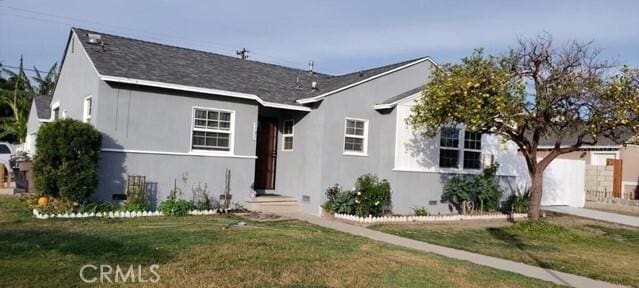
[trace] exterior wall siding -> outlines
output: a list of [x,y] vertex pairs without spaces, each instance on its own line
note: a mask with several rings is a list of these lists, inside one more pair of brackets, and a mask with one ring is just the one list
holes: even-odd
[[[161,202],[175,185],[181,190],[185,199],[192,199],[193,189],[199,185],[208,187],[208,192],[217,199],[223,192],[225,182],[224,178],[226,169],[231,169],[231,202],[242,204],[251,197],[254,174],[256,142],[253,135],[254,126],[257,121],[258,107],[256,102],[220,96],[207,95],[128,85],[103,83],[99,84],[101,99],[99,108],[102,112],[96,123],[97,127],[103,134],[103,156],[101,161],[100,182],[97,198],[109,201],[113,194],[125,193],[126,175],[145,175],[153,198],[158,199],[157,203]],[[199,107],[234,111],[235,117],[233,136],[234,155],[238,157],[191,155],[192,119],[193,107]],[[175,152],[179,155],[168,155]]]
[[311,213],[318,213],[323,200],[322,196],[323,194],[321,179],[322,172],[321,165],[323,160],[322,147],[326,145],[323,136],[323,130],[321,125],[324,121],[324,111],[315,109],[310,112],[286,112],[282,114],[281,121],[295,119],[294,132],[293,151],[283,151],[282,130],[281,131],[282,123],[280,122],[278,134],[278,154],[276,172],[276,193],[297,198],[304,210]]
[[37,133],[38,130],[41,125],[40,121],[37,116],[35,101],[32,101],[27,122],[27,134],[24,148],[26,152],[32,155],[35,153],[35,149]]
[[82,120],[84,111],[84,98],[91,95],[93,98],[93,117],[97,117],[99,113],[98,105],[99,101],[98,93],[100,80],[97,73],[84,49],[76,35],[72,33],[66,52],[55,91],[52,98],[52,106],[59,104],[61,118],[65,110],[68,118]]
[[[433,65],[427,61],[326,97],[311,113],[298,116],[294,132],[294,151],[285,152],[281,151],[281,140],[278,155],[276,193],[295,197],[304,204],[305,212],[318,213],[321,205],[326,199],[324,193],[326,188],[338,183],[345,189],[353,188],[357,177],[371,172],[390,181],[392,189],[392,210],[397,213],[411,213],[414,207],[425,206],[429,211],[445,213],[450,212],[448,205],[440,202],[443,186],[447,179],[456,174],[440,173],[394,171],[395,151],[395,142],[397,109],[383,112],[373,110],[374,105],[386,99],[425,84]],[[368,120],[368,151],[367,156],[344,155],[344,126],[346,117]],[[500,177],[500,182],[510,193],[517,185],[517,178],[511,175]],[[303,195],[311,197],[308,203],[303,201]]]

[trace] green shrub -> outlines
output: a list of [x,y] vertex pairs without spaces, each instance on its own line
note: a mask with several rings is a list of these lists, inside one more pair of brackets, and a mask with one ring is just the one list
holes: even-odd
[[146,193],[142,186],[133,185],[135,186],[130,186],[127,192],[127,198],[123,207],[122,211],[132,211],[130,212],[139,211],[147,211],[149,207],[146,198]]
[[160,204],[159,209],[164,215],[175,216],[186,216],[191,209],[192,211],[192,205],[189,201],[181,199],[167,199]]
[[496,163],[486,168],[478,175],[474,177],[475,181],[477,203],[479,204],[479,211],[494,211],[498,209],[500,205],[500,201],[503,191],[497,182],[496,175],[499,165]]
[[331,186],[326,190],[325,194],[327,198],[326,202],[322,205],[322,207],[325,211],[334,212],[335,212],[335,201],[337,197],[341,192],[341,188],[338,183],[333,186]]
[[499,208],[500,200],[503,193],[496,180],[496,173],[498,168],[498,164],[494,164],[484,169],[479,175],[465,176],[456,176],[450,179],[444,188],[444,192],[442,195],[442,200],[449,203],[455,207],[460,213],[465,214],[474,211],[493,211]]
[[100,212],[101,213],[109,212],[118,210],[117,206],[111,203],[107,202],[88,202],[81,206],[79,210],[80,213],[96,213]]
[[186,200],[181,199],[177,198],[182,194],[180,188],[175,187],[170,191],[169,195],[165,201],[161,202],[158,208],[164,215],[175,216],[183,216],[188,215],[188,212],[193,209],[192,203]]
[[472,183],[468,177],[461,176],[457,176],[452,178],[446,183],[442,197],[442,201],[450,203],[456,209],[461,213],[465,214],[473,209],[473,190]]
[[343,191],[338,184],[330,187],[326,190],[327,201],[321,206],[327,211],[340,214],[356,215],[365,217],[370,215],[377,216],[383,215],[385,209],[389,207],[391,199],[391,192],[390,185],[386,179],[381,180],[376,176],[370,174],[366,174],[357,178],[355,189]]
[[355,193],[352,191],[342,191],[341,187],[337,184],[333,185],[335,186],[330,186],[326,191],[327,200],[322,206],[326,211],[341,214],[346,214],[353,215],[355,212]]
[[508,203],[509,208],[511,213],[526,213],[528,212],[531,195],[531,191],[529,187],[522,189],[518,189],[515,194],[509,196]]
[[426,208],[422,206],[423,207],[417,207],[413,208],[414,214],[416,216],[428,216],[429,214],[429,213]]
[[334,212],[340,214],[344,214],[353,215],[355,212],[356,203],[355,202],[356,195],[354,191],[350,190],[348,191],[341,191],[336,197],[334,203]]
[[357,179],[355,187],[356,195],[355,200],[356,206],[355,213],[359,216],[382,216],[385,209],[390,205],[391,197],[391,188],[389,182],[385,179],[380,180],[377,176],[370,174],[362,175]]
[[43,195],[58,197],[75,202],[84,202],[94,191],[98,182],[98,165],[101,142],[101,135],[92,125],[71,119],[64,119],[42,124],[38,132],[36,146],[37,153],[34,159],[33,171],[37,190]]

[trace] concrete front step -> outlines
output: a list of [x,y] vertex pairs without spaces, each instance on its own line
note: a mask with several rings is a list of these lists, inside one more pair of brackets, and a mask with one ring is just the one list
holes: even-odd
[[271,213],[301,212],[302,210],[295,198],[291,197],[275,195],[265,195],[263,196],[259,196],[254,199],[247,201],[248,205],[247,209],[258,212]]

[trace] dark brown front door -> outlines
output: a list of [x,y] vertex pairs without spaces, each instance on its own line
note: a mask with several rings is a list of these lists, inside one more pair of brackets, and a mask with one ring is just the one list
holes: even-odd
[[266,189],[270,190],[275,188],[275,175],[277,152],[277,119],[262,117],[258,119],[257,141],[256,154],[257,157],[255,169],[255,180],[254,189]]

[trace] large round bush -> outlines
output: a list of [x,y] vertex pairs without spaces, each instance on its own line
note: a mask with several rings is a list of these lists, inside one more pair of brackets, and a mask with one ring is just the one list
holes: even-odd
[[77,202],[85,200],[94,192],[98,181],[98,169],[99,153],[101,145],[101,135],[92,125],[71,119],[65,119],[43,124],[38,131],[36,145],[36,153],[33,167],[36,189],[43,195],[53,196]]

